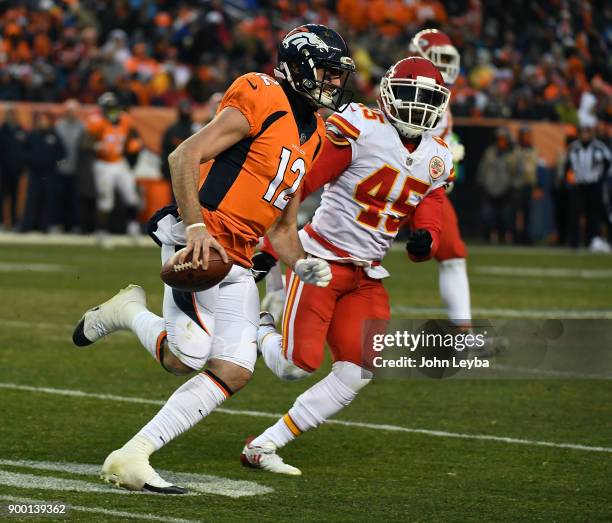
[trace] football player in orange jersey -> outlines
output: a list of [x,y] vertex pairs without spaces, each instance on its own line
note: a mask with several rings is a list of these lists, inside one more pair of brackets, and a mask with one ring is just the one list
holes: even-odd
[[213,121],[184,142],[169,156],[174,193],[179,207],[162,209],[151,223],[151,234],[162,247],[162,262],[168,260],[179,246],[186,246],[185,253],[193,251],[193,262],[207,267],[210,249],[218,251],[224,260],[232,259],[234,265],[222,283],[204,292],[186,293],[165,286],[163,318],[147,310],[144,290],[133,284],[105,303],[86,312],[74,330],[73,341],[78,346],[86,346],[119,329],[133,330],[149,353],[169,371],[180,376],[207,368],[183,384],[169,399],[157,415],[131,440],[108,456],[101,471],[104,478],[126,488],[167,493],[182,493],[186,490],[163,480],[148,463],[151,454],[193,426],[249,381],[256,361],[256,339],[259,320],[259,296],[250,265],[257,240],[267,232],[273,245],[301,281],[322,287],[328,285],[332,275],[327,261],[306,255],[297,234],[296,221],[300,184],[322,147],[326,128],[316,109],[324,106],[337,111],[347,106],[352,96],[345,86],[354,65],[345,42],[339,34],[324,26],[309,23],[288,33],[279,45],[276,79],[264,74],[250,73],[238,78],[226,92]]
[[130,118],[126,113],[122,112],[115,94],[111,92],[106,92],[99,97],[98,102],[100,112],[90,116],[87,122],[87,130],[93,142],[93,147],[96,157],[93,167],[94,180],[97,194],[97,234],[100,244],[105,247],[109,247],[108,237],[109,217],[114,205],[115,191],[118,191],[128,210],[128,233],[133,236],[140,234],[140,228],[136,218],[140,201],[134,177],[131,171],[129,160],[135,157],[142,147],[138,134],[133,125]]

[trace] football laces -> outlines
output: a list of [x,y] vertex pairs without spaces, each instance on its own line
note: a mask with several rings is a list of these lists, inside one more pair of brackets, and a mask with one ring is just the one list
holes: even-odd
[[180,272],[187,269],[191,269],[194,268],[192,262],[183,262],[185,263],[175,264],[173,266],[173,271],[176,272]]

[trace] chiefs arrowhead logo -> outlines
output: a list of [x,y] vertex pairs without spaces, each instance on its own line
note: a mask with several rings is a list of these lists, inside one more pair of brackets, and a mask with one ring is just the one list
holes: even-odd
[[429,172],[430,176],[434,181],[443,175],[445,170],[445,164],[442,158],[435,156],[431,158],[429,165]]

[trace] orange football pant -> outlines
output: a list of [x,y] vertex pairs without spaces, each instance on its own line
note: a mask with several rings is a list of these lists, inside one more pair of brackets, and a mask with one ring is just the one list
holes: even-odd
[[384,332],[390,316],[390,310],[388,296],[381,280],[372,279],[366,275],[363,268],[350,264],[330,262],[333,277],[329,285],[324,288],[302,283],[291,270],[287,271],[287,292],[282,323],[283,340],[282,345],[285,357],[299,367],[308,372],[316,370],[323,361],[325,340],[330,347],[334,361],[347,361],[363,366],[362,350],[366,337],[378,332]]

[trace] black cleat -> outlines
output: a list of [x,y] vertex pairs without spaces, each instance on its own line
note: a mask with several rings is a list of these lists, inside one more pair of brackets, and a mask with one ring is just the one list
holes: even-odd
[[176,495],[181,495],[186,494],[189,492],[186,488],[175,485],[173,485],[166,487],[156,487],[145,483],[142,490],[145,490],[161,494]]

